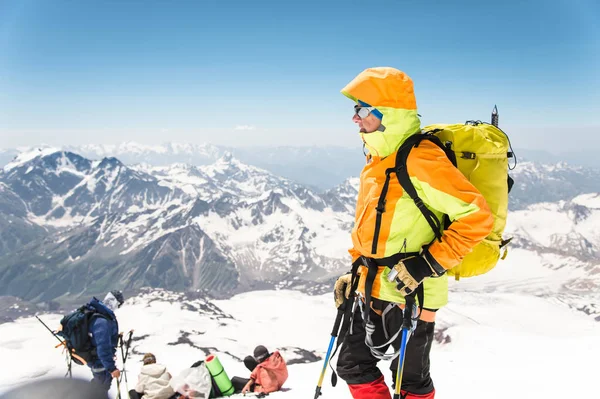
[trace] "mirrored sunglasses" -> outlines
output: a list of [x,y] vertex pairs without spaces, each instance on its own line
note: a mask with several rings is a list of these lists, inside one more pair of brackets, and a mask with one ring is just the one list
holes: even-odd
[[355,105],[354,108],[355,114],[359,116],[362,119],[366,118],[375,108],[376,107],[363,107],[359,105]]

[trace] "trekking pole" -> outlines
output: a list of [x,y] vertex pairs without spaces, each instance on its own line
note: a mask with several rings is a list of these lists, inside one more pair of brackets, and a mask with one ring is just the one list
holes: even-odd
[[126,346],[126,349],[124,358],[124,362],[127,360],[130,347],[130,345],[132,341],[132,336],[134,332],[133,328],[132,330],[129,331],[129,334]]
[[124,343],[122,334],[120,337],[121,341],[121,345],[120,346],[123,364],[123,376],[125,380],[125,383],[127,392],[129,392],[128,385],[127,375],[126,370],[126,361],[128,356],[130,345],[132,340],[133,330],[129,330],[128,337],[126,346],[126,350],[124,351],[123,347]]
[[[61,344],[56,346],[65,345],[65,342],[58,337],[55,332],[48,327],[46,323],[45,323],[36,315],[35,314],[36,319],[57,339],[60,343]],[[65,378],[68,374],[69,378],[72,378],[72,361],[71,354],[67,351],[68,360],[67,365],[67,373],[65,374]]]
[[401,340],[396,377],[395,391],[394,394],[393,399],[400,399],[402,378],[407,343],[412,327],[412,313],[415,303],[415,299],[413,295],[407,295],[405,298],[405,308],[403,314],[403,319]]
[[345,312],[345,308],[347,305],[347,298],[345,298],[343,302],[338,309],[337,315],[334,324],[332,331],[329,345],[324,362],[323,367],[316,389],[314,399],[317,399],[321,394],[321,389],[324,378],[331,353],[336,337],[337,337],[340,325]]
[[36,314],[35,316],[37,320],[52,334],[62,345],[63,341],[63,340],[60,339],[53,330],[51,330]]
[[117,399],[121,399],[121,391],[120,382],[120,378],[115,379],[117,380],[117,387],[118,391],[117,395]]

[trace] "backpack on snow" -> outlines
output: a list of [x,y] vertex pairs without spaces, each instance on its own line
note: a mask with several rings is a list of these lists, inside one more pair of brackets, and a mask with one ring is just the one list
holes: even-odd
[[189,368],[185,369],[177,375],[172,378],[169,383],[173,390],[186,399],[201,398],[208,399],[222,396],[218,387],[204,363],[204,361],[197,361]]
[[[491,233],[468,254],[458,266],[448,270],[448,275],[454,275],[456,279],[484,274],[494,268],[500,258],[501,249],[511,241],[502,239],[508,211],[508,195],[514,181],[508,174],[508,158],[514,157],[508,136],[499,128],[491,124],[479,121],[468,121],[464,124],[438,124],[427,126],[419,134],[409,137],[396,153],[396,174],[402,188],[413,200],[431,227],[437,239],[441,239],[442,229],[451,223],[446,215],[441,222],[433,212],[423,205],[409,177],[406,165],[409,152],[424,140],[429,140],[441,148],[452,162],[483,195],[494,217],[494,225]],[[505,250],[502,260],[507,255]]]
[[[211,391],[209,397],[210,398],[217,398],[223,396],[221,391],[213,376],[209,373],[211,384]],[[202,366],[206,367],[204,363],[206,362],[203,359],[192,364],[191,368],[199,367]]]
[[64,338],[67,349],[73,361],[77,364],[84,365],[96,357],[96,348],[92,346],[91,338],[89,330],[90,323],[94,317],[98,317],[109,318],[96,310],[92,306],[84,305],[73,312],[63,317],[60,322],[62,329],[56,334]]

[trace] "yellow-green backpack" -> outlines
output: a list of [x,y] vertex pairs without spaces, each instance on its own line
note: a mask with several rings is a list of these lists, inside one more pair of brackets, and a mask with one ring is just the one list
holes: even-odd
[[[396,165],[399,170],[407,170],[398,166],[406,164],[407,157],[411,149],[425,139],[432,141],[444,150],[452,162],[482,194],[486,200],[494,217],[493,231],[468,254],[458,266],[448,270],[448,275],[454,275],[456,279],[484,274],[494,268],[501,256],[501,251],[510,240],[504,240],[502,236],[506,223],[508,208],[508,195],[513,183],[508,173],[509,167],[508,158],[514,156],[511,150],[510,142],[506,134],[496,126],[479,121],[469,121],[464,124],[437,124],[426,126],[421,134],[410,137],[398,150]],[[434,231],[436,238],[440,239],[444,221],[440,221],[427,207],[418,205],[422,204],[406,172],[397,174],[402,187],[415,202]],[[502,260],[507,255],[505,250]]]

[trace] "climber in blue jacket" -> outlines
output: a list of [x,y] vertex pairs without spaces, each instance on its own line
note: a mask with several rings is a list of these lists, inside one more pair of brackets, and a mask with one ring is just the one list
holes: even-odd
[[119,336],[119,329],[117,320],[114,311],[122,305],[124,301],[123,294],[119,291],[111,291],[106,296],[103,301],[93,298],[88,305],[96,310],[98,316],[92,317],[89,327],[89,332],[92,346],[95,350],[92,359],[88,364],[93,374],[92,383],[102,386],[107,391],[110,389],[112,378],[120,378],[120,372],[115,363]]

